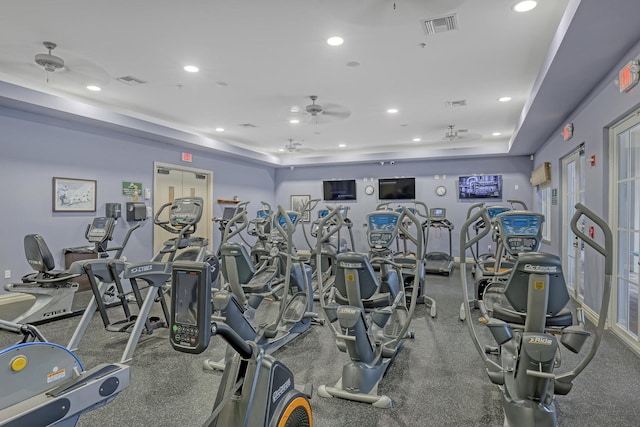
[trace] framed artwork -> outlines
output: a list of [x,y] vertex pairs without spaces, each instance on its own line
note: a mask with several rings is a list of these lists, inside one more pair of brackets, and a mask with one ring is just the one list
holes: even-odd
[[96,195],[97,185],[96,180],[77,179],[69,178],[53,177],[53,190],[52,203],[54,212],[96,212]]
[[309,210],[302,212],[305,204],[309,203],[310,199],[310,195],[290,195],[291,205],[291,210],[301,213],[301,220],[305,222],[310,222],[310,214]]

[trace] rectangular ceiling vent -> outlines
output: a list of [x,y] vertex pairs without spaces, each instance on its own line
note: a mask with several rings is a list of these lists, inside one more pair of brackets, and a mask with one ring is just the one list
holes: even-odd
[[423,20],[421,22],[426,35],[433,35],[444,32],[456,30],[459,28],[456,13],[442,17],[434,18]]
[[467,101],[465,100],[458,100],[454,101],[447,101],[446,104],[447,107],[463,107],[467,106]]
[[251,123],[242,123],[237,126],[239,126],[245,128],[256,128],[257,126]]
[[128,75],[129,76],[124,76],[116,78],[115,80],[130,86],[135,86],[140,85],[148,83],[147,82],[132,76]]

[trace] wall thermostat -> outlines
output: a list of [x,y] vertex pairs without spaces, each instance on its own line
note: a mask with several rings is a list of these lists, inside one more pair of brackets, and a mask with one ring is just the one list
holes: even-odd
[[446,194],[447,190],[445,186],[441,185],[436,187],[436,194],[439,196],[443,196]]
[[365,192],[367,195],[371,195],[373,194],[375,190],[373,185],[367,185],[365,188]]

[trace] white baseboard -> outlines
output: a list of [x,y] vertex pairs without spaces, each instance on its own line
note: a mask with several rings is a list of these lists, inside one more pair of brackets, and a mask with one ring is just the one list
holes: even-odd
[[32,300],[34,297],[30,295],[22,293],[9,293],[7,294],[0,295],[0,306],[5,305],[26,301]]

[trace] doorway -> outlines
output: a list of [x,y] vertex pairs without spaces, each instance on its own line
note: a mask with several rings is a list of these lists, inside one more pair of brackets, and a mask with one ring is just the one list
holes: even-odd
[[[575,212],[575,205],[579,202],[584,204],[584,172],[585,150],[583,143],[576,150],[562,159],[562,183],[563,195],[562,212],[563,248],[562,252],[563,268],[571,297],[583,305],[584,303],[584,243],[578,239],[571,229],[570,222]],[[582,231],[584,228],[584,220],[578,225]]]
[[610,137],[614,166],[611,171],[612,193],[611,206],[615,207],[611,212],[610,220],[614,236],[616,252],[614,262],[614,284],[615,294],[613,311],[615,315],[614,330],[637,351],[640,351],[639,329],[640,329],[638,292],[640,285],[640,148],[640,109],[610,129]]
[[[201,197],[204,201],[204,207],[202,217],[193,236],[209,239],[208,249],[211,250],[212,242],[211,210],[212,206],[212,172],[210,171],[154,162],[154,216],[164,204],[172,202],[175,198],[186,197]],[[163,242],[176,236],[156,225],[154,229],[153,245],[155,254],[162,248]],[[169,209],[167,206],[160,217],[161,220],[168,220]]]

